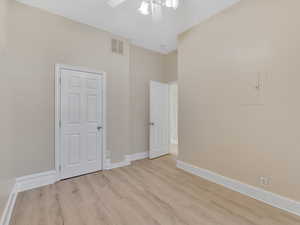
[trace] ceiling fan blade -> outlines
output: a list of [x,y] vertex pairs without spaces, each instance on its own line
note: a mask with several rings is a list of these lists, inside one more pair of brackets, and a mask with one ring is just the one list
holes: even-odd
[[106,3],[109,3],[107,4],[114,8],[115,7],[116,7],[126,1],[127,0],[110,0]]

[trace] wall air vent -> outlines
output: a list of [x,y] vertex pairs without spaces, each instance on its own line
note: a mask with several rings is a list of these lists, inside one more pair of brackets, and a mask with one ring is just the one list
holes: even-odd
[[124,51],[124,45],[123,41],[115,39],[112,39],[111,42],[111,48],[112,52],[118,54],[123,55]]

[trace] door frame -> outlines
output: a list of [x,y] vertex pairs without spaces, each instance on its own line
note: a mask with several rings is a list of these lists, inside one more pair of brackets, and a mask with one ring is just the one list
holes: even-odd
[[[154,80],[150,80],[149,84],[149,128],[148,127],[149,131],[149,159],[151,159],[150,155],[151,147],[151,137],[150,139],[151,132],[151,128],[152,126],[150,124],[154,121],[151,121],[151,83],[154,82],[154,83],[156,82],[168,85],[168,89],[169,89],[170,86],[169,82],[165,82]],[[170,121],[170,95],[169,90],[168,91],[168,154],[170,154]],[[153,159],[156,158],[155,156]]]
[[[170,125],[169,129],[170,133],[169,131],[169,137],[170,145],[174,144],[173,142],[172,144],[171,131],[171,111],[170,109],[171,105],[170,96],[169,98],[169,127]],[[179,100],[178,96],[179,98],[178,91],[178,80],[176,80],[168,82],[169,86],[169,96],[170,94],[170,86],[176,84],[177,86],[177,100],[178,98],[177,107],[179,104]],[[178,114],[179,110],[177,110],[177,137],[178,135]],[[177,140],[177,146],[179,141],[180,140]]]
[[60,71],[63,69],[76,71],[90,73],[102,76],[103,80],[102,81],[103,86],[102,89],[102,107],[103,107],[102,111],[103,119],[102,117],[103,123],[103,129],[102,152],[102,166],[99,165],[99,170],[105,170],[106,154],[106,138],[107,140],[106,131],[107,131],[106,124],[106,73],[102,71],[98,71],[91,69],[83,67],[70,65],[60,64],[55,64],[55,168],[57,177],[57,181],[61,180],[61,168],[62,164],[61,159],[61,152],[62,154],[61,147],[61,109],[61,75]]

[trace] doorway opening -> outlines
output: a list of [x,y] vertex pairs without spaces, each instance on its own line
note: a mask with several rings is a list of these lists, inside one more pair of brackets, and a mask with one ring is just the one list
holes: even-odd
[[149,154],[149,158],[152,159],[160,157],[166,155],[170,154],[176,157],[178,154],[178,103],[178,91],[177,82],[165,83],[154,81],[150,81],[150,119],[149,124],[150,128],[149,147],[150,149]]
[[175,82],[173,82],[169,83],[169,117],[170,123],[169,121],[170,131],[170,151],[169,151],[171,155],[176,156],[178,155],[178,85],[176,80]]

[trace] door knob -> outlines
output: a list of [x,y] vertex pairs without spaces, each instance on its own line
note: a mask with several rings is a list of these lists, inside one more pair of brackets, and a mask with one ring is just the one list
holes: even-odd
[[149,123],[150,126],[154,126],[156,124],[152,122]]
[[103,128],[100,126],[98,126],[97,129],[99,131]]

